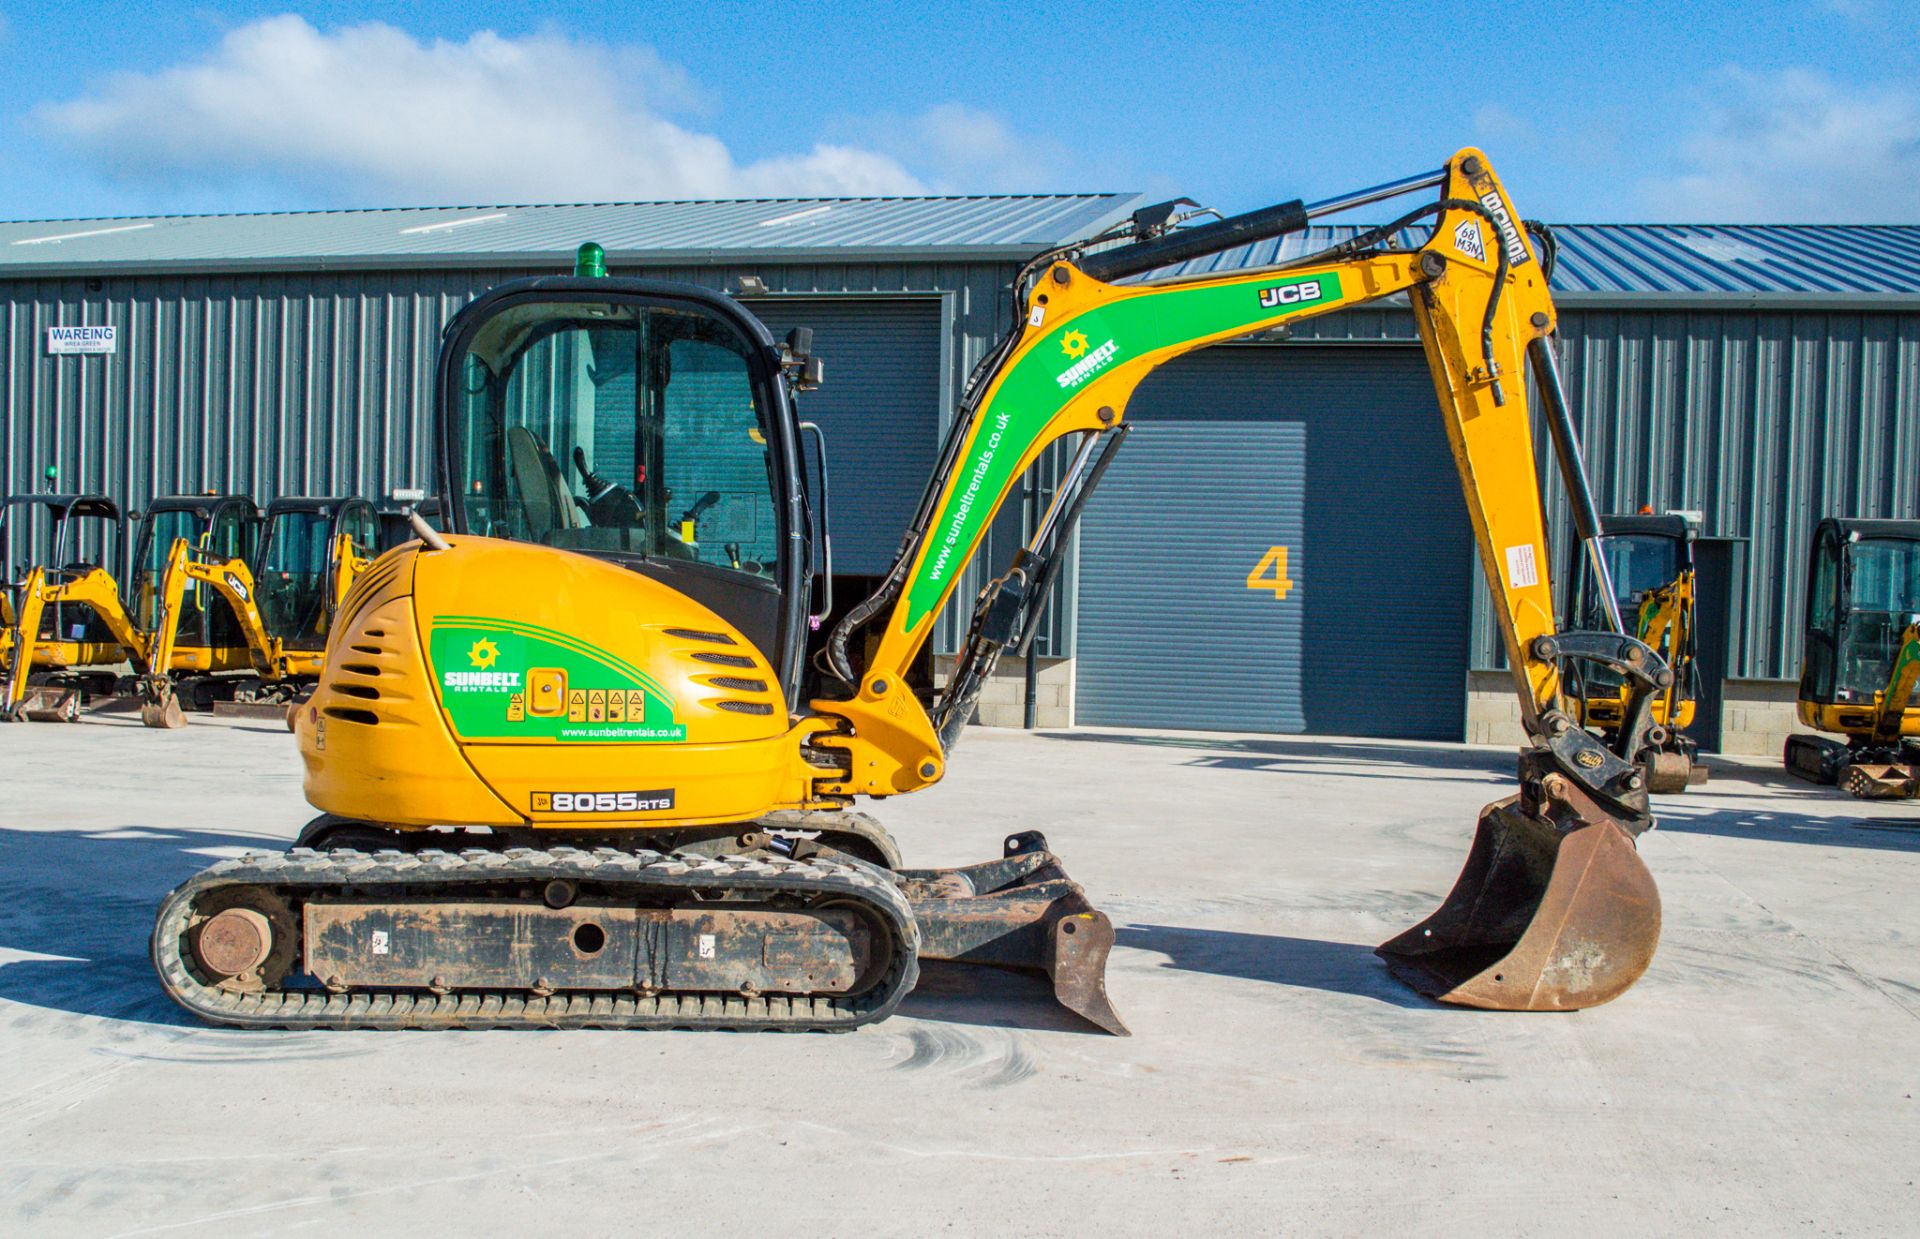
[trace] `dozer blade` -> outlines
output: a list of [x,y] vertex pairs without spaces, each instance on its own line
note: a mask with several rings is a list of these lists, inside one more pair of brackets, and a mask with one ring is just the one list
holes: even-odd
[[1844,790],[1857,797],[1869,799],[1908,799],[1920,794],[1920,769],[1901,763],[1854,763],[1845,767],[1839,781]]
[[1491,804],[1482,814],[1467,863],[1444,904],[1423,922],[1376,949],[1394,974],[1417,990],[1442,1002],[1499,1010],[1574,1010],[1607,1002],[1629,988],[1649,966],[1660,934],[1659,892],[1627,831],[1588,802],[1580,822],[1564,832],[1521,809],[1519,796]]
[[897,875],[912,907],[921,938],[920,958],[986,965],[1043,974],[1051,980],[1057,1002],[1105,1031],[1124,1037],[1131,1034],[1107,998],[1104,973],[1115,936],[1109,918],[1090,904],[1081,886],[1069,879],[1039,832],[1026,832],[1008,837],[1003,860],[945,870],[901,870]]

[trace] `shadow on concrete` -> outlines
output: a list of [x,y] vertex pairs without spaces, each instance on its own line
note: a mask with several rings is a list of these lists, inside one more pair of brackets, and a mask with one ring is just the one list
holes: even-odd
[[1158,925],[1127,925],[1116,930],[1117,945],[1164,955],[1168,960],[1164,967],[1358,996],[1402,1008],[1427,1010],[1441,1007],[1396,982],[1370,946],[1263,934]]
[[1048,731],[1036,733],[1049,740],[1171,749],[1203,750],[1212,755],[1183,764],[1194,766],[1303,773],[1316,772],[1364,777],[1365,772],[1353,766],[1493,774],[1512,779],[1517,760],[1511,751],[1461,748],[1427,748],[1352,740],[1210,738],[1149,733],[1110,734],[1073,731]]
[[918,984],[897,1009],[900,1015],[944,1023],[985,1027],[1015,1028],[1027,1031],[1046,1031],[1110,1035],[1066,1009],[1055,1000],[1051,983],[1043,976],[948,961],[924,961]]
[[[1862,810],[1856,815],[1831,817],[1753,809],[1731,809],[1694,812],[1668,801],[1655,805],[1660,831],[1678,834],[1703,834],[1780,843],[1799,843],[1920,853],[1920,805],[1897,802],[1854,801]],[[1837,797],[1846,794],[1830,788]]]
[[106,831],[0,829],[0,948],[45,957],[0,961],[0,999],[92,1016],[168,1025],[198,1024],[164,995],[149,959],[150,940],[159,903],[169,890],[216,859],[206,849],[282,850],[285,839],[132,826]]
[[1792,773],[1780,765],[1750,765],[1719,761],[1710,755],[1703,761],[1711,773],[1707,788],[1750,786],[1768,795],[1787,795],[1801,798],[1845,803],[1854,799],[1836,786],[1819,784]]

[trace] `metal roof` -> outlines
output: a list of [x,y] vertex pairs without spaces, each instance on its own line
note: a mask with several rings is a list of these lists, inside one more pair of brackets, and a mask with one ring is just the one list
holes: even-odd
[[[1139,193],[761,199],[388,209],[0,222],[0,276],[201,271],[552,265],[589,238],[603,244],[613,262],[669,264],[712,261],[1017,260],[1100,231],[1145,202]],[[1596,303],[1768,301],[1907,304],[1920,295],[1920,225],[1740,225],[1556,224],[1560,253],[1553,286],[1563,300]],[[1352,238],[1364,227],[1335,225],[1243,247],[1156,273],[1195,273],[1274,265]],[[1403,230],[1398,243],[1410,248],[1424,241],[1424,230]]]
[[[1552,226],[1560,249],[1552,283],[1558,300],[1588,305],[1616,301],[1641,305],[1701,300],[1724,301],[1862,304],[1891,300],[1911,305],[1920,299],[1920,225],[1731,225],[1573,224]],[[1241,269],[1284,263],[1355,237],[1364,226],[1314,226],[1303,233],[1255,244],[1169,268],[1155,276]],[[1397,234],[1396,245],[1410,249],[1425,241],[1425,229],[1407,229]]]
[[1091,234],[1130,213],[1143,199],[1134,193],[929,197],[802,198],[391,209],[0,222],[0,276],[62,272],[506,265],[525,260],[549,264],[587,240],[600,242],[614,261],[702,261],[715,258],[933,258],[1016,259]]

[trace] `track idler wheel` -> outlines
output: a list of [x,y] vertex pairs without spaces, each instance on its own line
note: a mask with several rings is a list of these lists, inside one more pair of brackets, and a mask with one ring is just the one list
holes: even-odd
[[1655,884],[1627,831],[1588,802],[1580,823],[1563,832],[1551,822],[1524,812],[1515,796],[1485,809],[1466,865],[1442,906],[1423,922],[1376,949],[1393,973],[1419,992],[1443,1002],[1497,1010],[1573,1010],[1605,1003],[1628,989],[1649,967],[1660,933],[1660,902]]
[[297,933],[296,920],[282,900],[269,896],[253,898],[220,891],[197,907],[188,932],[191,956],[199,971],[217,988],[237,992],[258,992],[278,982],[290,971],[295,961]]

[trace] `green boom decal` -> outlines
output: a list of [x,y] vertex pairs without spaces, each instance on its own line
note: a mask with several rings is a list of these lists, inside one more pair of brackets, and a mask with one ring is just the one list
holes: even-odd
[[602,650],[556,631],[490,617],[450,616],[435,621],[428,643],[432,676],[443,708],[461,738],[602,743],[680,742],[686,739],[686,726],[677,721],[674,701],[658,682],[638,668]]
[[1112,368],[1157,351],[1238,328],[1253,329],[1261,323],[1340,299],[1339,274],[1329,272],[1180,290],[1127,299],[1062,322],[1013,366],[988,404],[979,412],[971,450],[962,462],[959,481],[927,534],[922,556],[907,595],[906,626],[910,630],[938,605],[983,529],[989,509],[1012,480],[1013,470],[1056,414],[1092,379]]

